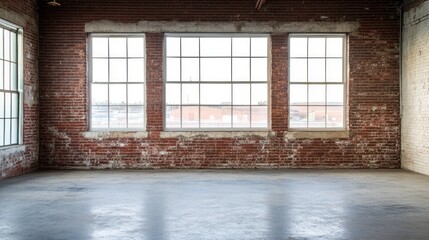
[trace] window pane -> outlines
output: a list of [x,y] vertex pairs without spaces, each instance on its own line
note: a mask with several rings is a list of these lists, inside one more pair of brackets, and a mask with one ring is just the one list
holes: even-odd
[[12,63],[11,66],[11,74],[10,72],[11,77],[10,82],[11,80],[11,90],[17,90],[18,86],[16,85],[18,85],[17,72],[17,65],[16,63]]
[[201,106],[201,128],[230,128],[231,126],[231,107],[227,106]]
[[233,58],[233,67],[232,71],[233,73],[232,80],[235,81],[250,81],[250,58]]
[[309,38],[308,41],[308,56],[311,57],[325,57],[325,38]]
[[106,59],[93,59],[92,74],[92,81],[95,82],[108,82],[108,60]]
[[11,120],[9,119],[5,119],[5,130],[4,135],[5,139],[4,144],[7,145],[11,144]]
[[92,46],[91,44],[92,50],[92,56],[95,57],[108,57],[108,39],[106,38],[100,38],[96,37],[98,38],[92,38]]
[[11,122],[11,144],[18,144],[18,119],[12,119]]
[[127,76],[126,59],[110,59],[110,82],[126,82]]
[[200,41],[201,47],[201,51],[200,55],[204,57],[205,56],[231,56],[231,38],[224,38],[218,37],[216,38],[201,38]]
[[258,57],[267,57],[267,38],[251,38],[251,56]]
[[290,81],[293,82],[307,82],[307,59],[290,59]]
[[334,85],[327,85],[327,105],[343,105],[344,103],[344,85],[342,84],[336,84]]
[[195,81],[199,81],[199,59],[197,58],[182,58],[182,81],[187,82]]
[[324,82],[325,80],[325,59],[308,59],[308,81],[311,82]]
[[[0,146],[3,146],[4,144],[4,119],[0,119]],[[0,31],[1,33],[1,29]]]
[[110,84],[109,89],[109,97],[110,105],[126,105],[126,99],[127,101],[126,95],[127,97],[126,88],[127,84]]
[[325,85],[309,85],[309,94],[308,92],[309,105],[325,105]]
[[198,128],[199,126],[199,107],[197,106],[183,106],[182,109],[182,127],[185,128]]
[[10,32],[6,30],[4,30],[4,59],[6,60],[10,60]]
[[127,122],[126,124],[127,119],[126,112],[126,106],[111,106],[109,107],[110,121],[110,128],[126,128]]
[[233,104],[236,105],[250,105],[250,84],[234,84],[233,87]]
[[251,63],[251,80],[254,81],[267,81],[267,68],[268,70],[267,59],[265,58],[252,58]]
[[[4,30],[2,29],[0,29],[0,46],[3,46],[4,40],[3,42],[4,38],[3,40],[3,34]],[[0,59],[4,59],[4,54],[3,56],[4,50],[3,52],[3,47],[0,47]]]
[[180,38],[174,37],[167,37],[166,40],[166,51],[167,56],[180,56]]
[[5,118],[10,118],[11,116],[11,93],[5,93]]
[[171,105],[180,105],[181,101],[180,100],[180,84],[166,84],[166,104]]
[[307,126],[307,106],[291,106],[290,109],[289,115],[290,123],[290,127],[293,128],[306,128]]
[[244,57],[250,56],[250,38],[233,38],[232,41],[233,47],[232,52],[233,50],[233,56],[237,56]]
[[4,92],[0,92],[0,118],[4,118],[5,114],[4,116],[5,106],[5,98],[4,100],[5,95],[4,95],[5,93]]
[[11,37],[11,61],[16,62],[17,60],[17,50],[16,33],[12,32],[10,33]]
[[327,79],[325,79],[329,82],[342,82],[343,80],[343,60],[341,59],[327,59],[327,70]]
[[143,105],[144,103],[144,85],[142,84],[128,84],[128,105]]
[[290,57],[307,57],[307,38],[297,38],[293,37],[295,38],[290,38],[290,48],[289,46],[290,52]]
[[199,85],[197,84],[183,84],[182,87],[182,104],[199,104]]
[[144,82],[144,68],[145,70],[144,63],[144,59],[128,59],[128,81],[131,82]]
[[181,52],[182,50],[181,55],[184,56],[199,56],[199,38],[182,38],[181,41],[181,48],[182,46]]
[[108,105],[108,85],[106,84],[93,84],[91,87],[92,106],[93,105]]
[[12,116],[10,117],[14,118],[18,118],[19,113],[18,112],[19,108],[18,110],[18,96],[20,96],[16,93],[12,93]]
[[290,95],[290,105],[307,105],[307,85],[305,84],[291,84],[289,93]]
[[252,84],[251,87],[252,92],[251,93],[251,104],[254,105],[266,105],[268,104],[267,91],[267,84]]
[[166,65],[167,63],[166,70],[166,81],[180,81],[180,58],[167,58],[167,60]]
[[166,128],[180,128],[180,124],[181,114],[180,106],[166,106]]
[[113,37],[109,38],[109,57],[126,57],[127,52],[126,51],[126,38],[122,38]]
[[309,107],[308,120],[308,124],[310,128],[325,128],[325,107],[323,106],[311,106]]
[[341,106],[336,107],[338,106],[331,107],[333,106],[328,106],[327,109],[327,127],[340,128],[344,127],[344,119],[343,114],[344,108]]
[[256,128],[267,128],[268,126],[268,121],[267,119],[268,115],[267,106],[252,106],[251,109],[251,127]]
[[248,106],[244,106],[240,107],[233,107],[233,127],[238,128],[249,128],[250,126],[250,107]]
[[6,61],[4,61],[4,89],[9,90],[10,90],[10,79],[11,75],[10,72],[11,66],[10,68],[10,63]]
[[128,57],[144,57],[144,39],[141,37],[132,37],[128,38]]
[[108,107],[106,106],[92,106],[91,111],[92,112],[91,117],[91,122],[92,128],[108,128]]
[[231,59],[229,58],[202,58],[201,61],[201,81],[231,81]]
[[343,53],[343,39],[341,38],[327,38],[327,57],[342,57]]
[[143,128],[144,126],[144,106],[129,106],[128,109],[128,127],[131,128]]
[[201,87],[201,104],[216,105],[227,105],[231,104],[231,85],[229,84],[201,84],[200,89]]
[[[3,67],[4,69],[4,64],[3,60],[0,60],[0,89],[4,89],[4,72]],[[0,32],[2,32],[1,30],[0,28]]]

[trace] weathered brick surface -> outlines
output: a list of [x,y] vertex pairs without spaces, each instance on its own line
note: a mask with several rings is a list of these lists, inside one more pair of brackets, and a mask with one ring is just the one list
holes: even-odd
[[[398,1],[281,1],[271,0],[259,11],[254,10],[254,1],[246,0],[224,1],[205,0],[191,1],[152,1],[74,0],[61,2],[62,6],[56,9],[41,4],[40,17],[40,139],[41,143],[40,154],[42,167],[61,168],[253,168],[257,167],[286,168],[400,168],[399,67],[399,22]],[[271,122],[275,137],[201,138],[197,137],[177,138],[161,138],[163,110],[163,72],[162,47],[163,33],[147,33],[147,138],[122,137],[90,139],[83,136],[88,129],[87,60],[87,35],[84,31],[85,23],[104,19],[128,23],[141,21],[239,21],[320,22],[324,21],[337,22],[351,21],[360,23],[358,32],[349,36],[349,84],[348,125],[351,137],[344,139],[284,139],[287,129],[287,33],[272,35]]]
[[37,0],[24,0],[20,1],[10,0],[2,0],[0,3],[0,18],[7,20],[23,27],[24,35],[24,133],[23,146],[18,147],[6,148],[0,149],[0,180],[27,172],[38,168],[39,144],[38,146],[39,130],[38,80],[38,15]]
[[[429,20],[426,18],[429,13],[429,1],[425,1],[404,13],[403,42],[403,46],[402,65],[403,69],[402,90],[402,103],[403,107],[402,116],[402,128],[401,132],[402,138],[402,146],[401,163],[403,168],[426,174],[429,174]],[[427,20],[419,22],[422,17]]]

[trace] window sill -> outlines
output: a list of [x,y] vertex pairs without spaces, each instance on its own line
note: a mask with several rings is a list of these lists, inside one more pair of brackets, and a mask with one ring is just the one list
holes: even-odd
[[147,138],[149,134],[145,131],[89,131],[87,132],[82,133],[83,137],[87,139],[97,139],[101,140],[106,139],[127,138]]
[[2,147],[0,149],[0,158],[3,158],[10,155],[21,153],[25,151],[25,145],[16,145],[12,146],[8,146]]
[[285,135],[285,139],[335,139],[347,139],[351,136],[349,131],[290,131],[292,132],[287,132]]
[[200,138],[204,139],[209,138],[245,138],[254,137],[258,138],[263,137],[271,137],[275,136],[275,132],[273,131],[227,131],[182,131],[178,132],[161,132],[160,138]]

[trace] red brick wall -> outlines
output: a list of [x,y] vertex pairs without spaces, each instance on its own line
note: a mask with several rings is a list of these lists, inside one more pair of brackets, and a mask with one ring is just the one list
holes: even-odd
[[[259,11],[254,10],[255,1],[249,0],[219,1],[212,0],[184,1],[141,1],[72,0],[60,1],[63,5],[57,9],[41,4],[40,17],[40,142],[40,159],[43,167],[60,168],[246,168],[263,167],[374,168],[400,168],[399,150],[400,142],[399,95],[399,17],[397,1],[297,1],[268,0],[266,5]],[[284,139],[288,129],[287,96],[287,33],[272,35],[271,122],[275,137],[219,138],[160,138],[163,127],[163,68],[162,49],[163,33],[146,33],[147,53],[147,138],[124,137],[91,139],[82,136],[88,129],[88,112],[86,64],[87,35],[84,30],[85,22],[105,19],[119,22],[158,21],[276,21],[284,22],[299,21],[359,22],[359,31],[349,37],[349,62],[350,66],[349,91],[349,110],[348,114],[350,137],[343,139]]]
[[7,148],[0,148],[0,180],[27,172],[38,168],[39,146],[39,127],[38,80],[38,9],[36,0],[23,0],[19,1],[11,0],[2,0],[0,3],[0,18],[7,20],[23,27],[24,37],[24,133],[23,146],[17,147]]

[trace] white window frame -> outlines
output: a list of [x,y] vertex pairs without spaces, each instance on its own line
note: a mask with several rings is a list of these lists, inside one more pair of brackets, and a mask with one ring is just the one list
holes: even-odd
[[[164,36],[164,54],[163,58],[164,62],[164,101],[163,128],[165,131],[176,132],[222,132],[253,131],[255,132],[260,131],[266,131],[271,129],[271,94],[271,39],[269,34],[258,34],[236,33],[166,33]],[[166,91],[167,87],[167,83],[180,84],[182,89],[183,82],[179,81],[167,81],[167,37],[192,38],[217,38],[215,37],[224,38],[222,37],[229,38],[239,37],[248,38],[267,38],[267,56],[265,57],[267,60],[267,81],[238,81],[236,82],[232,81],[232,67],[231,70],[231,81],[217,81],[213,82],[209,81],[202,81],[201,80],[191,83],[199,84],[199,104],[187,105],[182,104],[178,105],[167,105]],[[267,105],[262,105],[267,107],[267,127],[252,127],[252,122],[249,123],[251,127],[233,127],[233,106],[248,106],[246,105],[233,105],[232,102],[233,97],[231,92],[231,105],[221,105],[231,107],[231,127],[224,128],[208,127],[201,127],[201,106],[219,106],[215,104],[207,105],[201,104],[201,84],[231,84],[231,88],[234,83],[239,84],[267,84]],[[166,123],[167,119],[167,106],[176,106],[180,107],[185,106],[194,106],[200,108],[198,115],[200,128],[186,128],[182,127],[174,128],[168,128]],[[199,55],[191,58],[198,58],[200,63],[199,76],[201,79],[201,58],[216,58],[215,56],[211,57],[212,56],[201,57],[201,46],[199,43]],[[250,59],[254,58],[265,58],[263,57],[255,57],[251,56],[245,57]],[[249,109],[253,106],[259,106],[257,105],[253,105],[250,101]],[[232,55],[228,57],[218,57],[221,58],[234,58]],[[249,71],[252,71],[251,64]],[[251,92],[250,94],[250,100],[252,97]],[[233,51],[232,46],[230,51]],[[179,58],[183,58],[181,55]]]
[[[88,104],[89,108],[88,115],[88,120],[89,130],[92,131],[106,132],[113,131],[145,131],[146,129],[147,120],[146,111],[147,107],[146,94],[146,38],[145,34],[141,33],[89,33],[88,56],[88,91]],[[92,78],[93,76],[92,72],[93,70],[92,61],[94,57],[92,55],[92,39],[97,37],[114,38],[123,38],[142,37],[144,42],[143,53],[143,67],[144,69],[143,82],[128,82],[128,60],[133,57],[128,57],[128,49],[126,51],[126,60],[127,82],[121,82],[113,83],[108,80],[107,82],[99,83],[94,83]],[[126,84],[127,98],[127,104],[122,106],[124,106],[127,108],[126,115],[127,127],[122,128],[118,128],[110,127],[110,107],[111,105],[108,101],[107,105],[102,105],[108,107],[108,115],[107,119],[108,123],[108,127],[104,128],[96,128],[92,126],[92,97],[91,93],[93,84],[105,84],[109,85],[120,84]],[[132,84],[143,84],[143,90],[142,94],[144,94],[143,105],[143,115],[144,113],[143,123],[142,127],[128,127],[128,110],[129,106],[134,106],[128,104],[128,86]],[[109,65],[110,69],[110,59],[114,58],[109,56],[105,58],[108,59]],[[110,90],[108,90],[108,100],[110,97]],[[109,68],[105,70],[109,72]],[[141,106],[140,104],[135,106]],[[110,79],[110,76],[107,77]]]
[[[289,131],[305,131],[309,132],[338,131],[347,131],[347,126],[348,112],[347,114],[348,96],[347,88],[348,80],[348,48],[347,41],[348,37],[347,34],[339,33],[291,33],[288,37],[288,87],[288,121]],[[298,37],[305,38],[342,38],[343,40],[343,52],[342,59],[343,61],[342,82],[326,82],[326,61],[329,57],[326,56],[326,40],[325,43],[325,54],[323,58],[325,59],[325,82],[308,82],[308,59],[312,58],[308,56],[308,40],[307,43],[307,57],[297,57],[295,58],[307,59],[307,82],[295,82],[291,83],[290,76],[291,68],[290,61],[292,57],[290,56],[291,50],[290,51],[291,46],[290,41],[291,38],[300,38]],[[308,110],[310,106],[314,106],[309,104],[309,86],[313,84],[322,84],[327,85],[343,84],[343,127],[327,127],[327,119],[325,115],[325,127],[309,127],[309,122],[308,118],[309,112]],[[307,127],[298,128],[291,127],[291,106],[307,106]],[[307,85],[307,105],[291,105],[291,84],[298,84]],[[325,87],[325,105],[313,105],[316,106],[320,106],[325,107],[325,114],[327,113],[327,107],[332,106],[327,104],[327,87]],[[334,106],[340,106],[338,105],[331,105]]]

